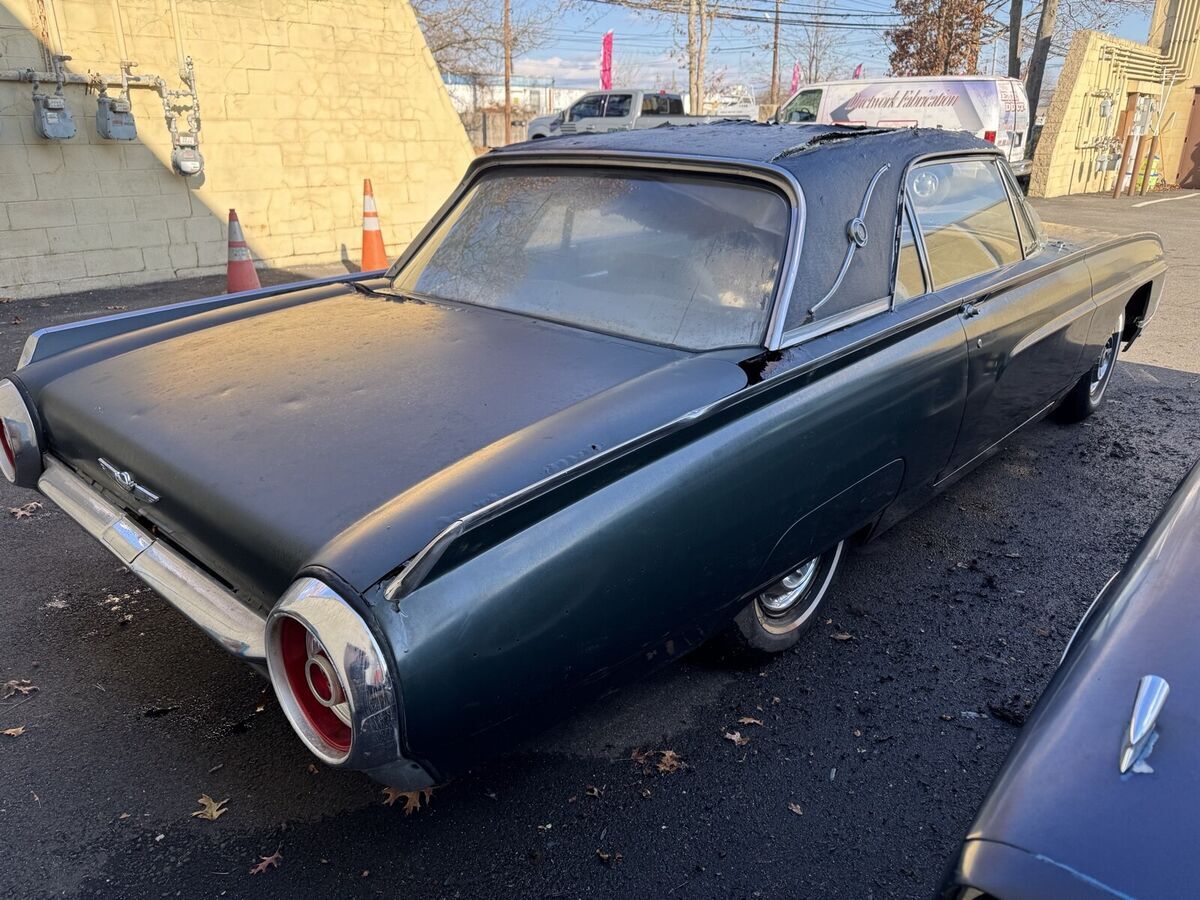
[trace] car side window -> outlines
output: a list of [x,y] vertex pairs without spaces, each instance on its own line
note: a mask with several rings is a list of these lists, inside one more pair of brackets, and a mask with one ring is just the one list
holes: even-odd
[[900,236],[897,257],[893,296],[896,303],[924,294],[926,290],[925,281],[907,208],[902,208]]
[[924,243],[933,289],[939,289],[1023,259],[1022,247],[1012,207],[998,169],[991,160],[971,159],[922,165],[914,168],[908,176],[905,188]]
[[627,94],[623,95],[609,95],[606,107],[604,117],[625,117],[629,115],[632,102],[632,95]]
[[570,112],[570,118],[572,121],[584,118],[599,117],[602,115],[604,97],[601,95],[587,95],[571,107]]
[[820,89],[802,91],[784,108],[778,118],[781,123],[795,123],[814,122],[818,114],[822,93]]

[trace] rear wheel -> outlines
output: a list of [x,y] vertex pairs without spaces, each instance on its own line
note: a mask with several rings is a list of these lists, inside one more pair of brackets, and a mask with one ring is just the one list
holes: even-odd
[[833,579],[842,564],[844,541],[821,554],[803,562],[786,575],[759,593],[735,618],[731,634],[737,644],[745,648],[767,653],[778,653],[793,647],[802,635],[811,628],[826,602]]
[[1068,423],[1080,422],[1088,417],[1101,406],[1119,356],[1124,324],[1124,313],[1118,319],[1114,331],[1108,338],[1098,358],[1089,370],[1062,400],[1054,413],[1054,418],[1061,422]]

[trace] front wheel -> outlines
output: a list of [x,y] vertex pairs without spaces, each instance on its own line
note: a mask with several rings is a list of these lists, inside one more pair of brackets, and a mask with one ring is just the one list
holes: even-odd
[[802,635],[812,627],[826,602],[831,584],[843,561],[844,540],[821,554],[805,561],[783,577],[757,594],[735,619],[731,631],[734,641],[745,648],[767,653],[778,653],[793,647]]
[[1082,421],[1087,418],[1101,406],[1119,356],[1124,324],[1123,312],[1118,320],[1114,331],[1108,338],[1098,358],[1089,370],[1062,400],[1054,412],[1054,419],[1064,423],[1073,423]]

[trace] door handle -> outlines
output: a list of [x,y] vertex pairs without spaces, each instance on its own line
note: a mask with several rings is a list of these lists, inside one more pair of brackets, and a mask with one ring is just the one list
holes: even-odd
[[980,311],[976,305],[968,302],[963,305],[961,312],[964,318],[969,319],[978,316]]

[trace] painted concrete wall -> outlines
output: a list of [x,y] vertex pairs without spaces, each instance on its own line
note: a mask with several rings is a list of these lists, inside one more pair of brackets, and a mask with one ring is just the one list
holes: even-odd
[[[170,169],[170,141],[159,96],[146,88],[133,91],[139,139],[131,143],[102,141],[95,132],[96,97],[78,84],[64,89],[78,126],[76,137],[63,143],[44,140],[33,131],[31,85],[0,81],[0,296],[34,296],[220,272],[226,264],[225,221],[228,209],[235,206],[258,264],[300,270],[345,259],[357,263],[360,242],[362,178],[372,178],[388,252],[399,252],[451,191],[474,154],[407,2],[377,0],[176,0],[183,50],[194,59],[201,111],[200,148],[206,163],[202,178],[185,179]],[[116,73],[119,59],[111,0],[0,0],[0,69],[46,69],[45,48],[61,45],[70,71]],[[170,0],[119,0],[129,56],[140,63],[135,73],[162,75],[171,88],[182,88]]]
[[[1097,169],[1097,160],[1114,151],[1103,139],[1121,137],[1115,132],[1129,92],[1150,95],[1162,111],[1159,153],[1161,160],[1160,170],[1166,182],[1173,183],[1177,177],[1195,89],[1200,82],[1200,59],[1193,49],[1200,38],[1200,26],[1186,34],[1174,27],[1173,0],[1160,0],[1151,19],[1149,42],[1145,44],[1091,31],[1076,33],[1064,64],[1038,145],[1031,177],[1030,194],[1047,197],[1112,189],[1117,173]],[[1155,62],[1168,58],[1173,49],[1182,63],[1182,75],[1172,81],[1152,78]],[[1112,101],[1112,115],[1106,119],[1100,113],[1104,99]],[[1143,143],[1142,154],[1149,148]]]

